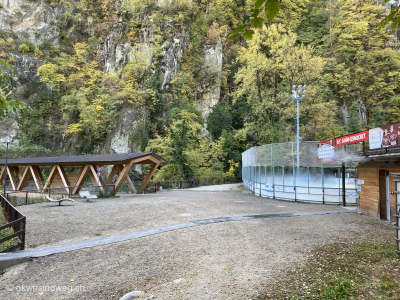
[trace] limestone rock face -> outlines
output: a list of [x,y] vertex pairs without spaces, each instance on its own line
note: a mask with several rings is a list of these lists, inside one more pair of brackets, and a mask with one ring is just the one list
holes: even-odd
[[105,39],[104,43],[99,46],[98,54],[100,54],[103,58],[105,67],[104,72],[107,73],[111,71],[115,72],[121,69],[130,59],[130,53],[131,47],[129,43],[120,43],[125,33],[124,25],[121,23],[119,23],[114,26],[114,30],[109,33]]
[[17,122],[12,118],[5,118],[1,120],[0,121],[1,134],[0,137],[0,145],[4,145],[7,142],[13,142],[17,143],[19,142],[15,138],[18,132],[17,129],[18,129]]
[[[46,5],[45,1],[39,1],[31,2],[19,0],[0,0],[0,2],[3,7],[0,11],[0,26],[1,30],[5,35],[13,37],[11,44],[28,40],[34,45],[38,45],[45,41],[47,41],[59,47],[59,28],[57,25],[57,17],[65,12],[61,7],[52,8]],[[34,98],[38,92],[46,88],[45,86],[41,84],[38,77],[36,76],[37,70],[41,63],[40,59],[32,55],[25,55],[18,51],[16,45],[14,45],[14,50],[7,54],[15,61],[14,73],[18,79],[18,86],[16,91],[18,99],[24,102],[28,102]],[[0,142],[5,141],[14,140],[18,132],[18,126],[16,120],[12,116],[0,122]]]
[[[122,0],[114,1],[115,17],[110,26],[100,34],[96,29],[99,21],[87,14],[82,17],[82,21],[71,25],[66,20],[65,15],[69,13],[74,14],[69,5],[50,5],[47,0],[26,1],[22,0],[0,0],[0,31],[7,37],[13,37],[11,44],[7,44],[7,59],[13,60],[14,72],[18,79],[17,95],[19,100],[27,104],[28,109],[31,101],[35,100],[38,94],[49,89],[46,85],[41,83],[36,73],[45,60],[35,56],[32,52],[24,54],[18,50],[18,45],[27,40],[31,46],[38,46],[44,43],[49,43],[62,51],[72,51],[73,44],[66,44],[61,36],[72,35],[79,38],[73,40],[87,42],[82,39],[94,36],[98,39],[97,53],[102,59],[104,66],[104,73],[114,72],[119,76],[125,65],[139,57],[141,62],[145,61],[151,73],[160,72],[161,92],[170,92],[171,82],[181,69],[181,59],[190,43],[189,39],[190,25],[177,29],[172,18],[165,18],[162,23],[155,22],[157,9],[162,10],[172,5],[174,0],[155,0],[150,13],[146,11],[140,15],[142,21],[142,27],[138,29],[138,40],[134,43],[126,37],[130,29],[121,12]],[[220,96],[221,76],[223,53],[223,47],[220,41],[215,44],[204,49],[204,68],[211,74],[209,81],[200,82],[196,92],[202,96],[196,103],[205,120],[213,107],[218,103]],[[128,152],[136,150],[134,143],[129,140],[133,125],[143,116],[143,111],[136,111],[131,106],[128,110],[121,108],[116,119],[114,128],[109,134],[104,145],[97,146],[97,152]],[[16,119],[12,117],[0,121],[0,142],[4,141],[15,140],[18,134],[18,125]],[[155,52],[157,56],[157,65],[154,59]],[[185,0],[191,6],[192,0]]]
[[[218,41],[214,48],[210,48],[205,51],[204,55],[205,67],[209,68],[212,74],[216,77],[214,82],[211,85],[203,87],[203,91],[202,98],[196,103],[197,109],[201,111],[203,118],[205,122],[204,128],[206,128],[206,123],[207,117],[211,111],[212,107],[213,107],[218,103],[220,98],[221,80],[221,76],[223,60],[223,52],[222,45],[220,41]],[[203,128],[203,134],[208,136],[208,132]]]
[[9,34],[13,33],[17,35],[19,39],[28,39],[35,44],[39,44],[46,40],[59,45],[59,28],[57,25],[57,17],[64,13],[63,7],[59,6],[53,8],[47,5],[44,0],[40,1],[31,2],[19,0],[0,0],[3,8],[0,12],[0,22],[2,31]]
[[181,39],[175,37],[172,42],[167,42],[162,45],[162,49],[164,54],[164,57],[161,63],[161,69],[164,74],[164,79],[162,85],[163,90],[168,88],[168,84],[176,75],[179,70],[180,65],[180,61],[183,51],[183,45]]
[[133,110],[127,110],[120,114],[117,121],[117,125],[113,132],[109,135],[109,151],[106,152],[117,153],[124,153],[135,152],[136,150],[130,141],[131,131],[133,126],[137,121],[139,117],[137,112]]

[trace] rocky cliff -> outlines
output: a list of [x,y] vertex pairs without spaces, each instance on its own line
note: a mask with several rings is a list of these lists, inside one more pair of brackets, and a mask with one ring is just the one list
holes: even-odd
[[[40,66],[65,53],[70,54],[74,49],[74,42],[84,42],[95,48],[97,60],[102,67],[104,75],[112,73],[123,80],[126,73],[122,72],[125,66],[139,55],[145,62],[149,76],[136,84],[144,89],[152,75],[160,81],[155,95],[172,94],[171,84],[182,69],[182,61],[186,52],[186,60],[194,44],[195,29],[189,23],[185,23],[184,12],[193,14],[192,2],[188,0],[174,1],[161,0],[155,1],[92,1],[72,2],[52,0],[44,1],[0,0],[0,56],[12,64],[19,81],[17,92],[18,98],[25,103],[25,120],[22,126],[27,126],[26,117],[40,94],[45,92],[54,93],[52,86],[42,83],[37,73]],[[193,81],[197,84],[194,88],[196,106],[205,120],[212,107],[219,102],[221,90],[221,77],[224,49],[219,37],[212,42],[195,44],[201,47],[198,51],[201,72],[207,71],[209,75],[202,75],[203,79]],[[130,139],[132,126],[141,119],[148,108],[136,105],[123,105],[117,108],[115,121],[102,143],[92,149],[96,152],[125,152],[138,150],[134,142]],[[23,144],[27,134],[21,134],[21,122],[18,116],[0,121],[0,141],[21,139]],[[46,117],[49,124],[41,125],[53,127],[59,137],[53,139],[61,145],[50,145],[57,151],[74,151],[70,149],[62,149],[64,131],[68,124],[55,124]],[[63,109],[60,116],[67,112]]]

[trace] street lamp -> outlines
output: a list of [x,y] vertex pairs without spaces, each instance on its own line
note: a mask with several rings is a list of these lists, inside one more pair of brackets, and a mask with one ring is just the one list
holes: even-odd
[[305,87],[306,89],[306,85],[301,85],[295,86],[297,85],[292,85],[292,98],[295,102],[296,100],[297,108],[297,127],[296,142],[297,162],[297,169],[298,169],[300,165],[299,150],[299,138],[300,140],[299,133],[299,101],[303,100],[305,97],[304,93],[306,92]]
[[6,200],[7,199],[6,194],[6,190],[7,174],[7,169],[8,153],[8,145],[11,144],[16,144],[12,142],[6,142],[6,156],[4,173],[4,177],[3,192],[3,196]]

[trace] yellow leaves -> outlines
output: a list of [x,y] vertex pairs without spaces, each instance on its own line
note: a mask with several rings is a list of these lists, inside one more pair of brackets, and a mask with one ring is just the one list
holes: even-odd
[[76,123],[68,125],[68,126],[64,133],[65,137],[67,135],[73,135],[78,133],[82,131],[83,129],[83,128],[82,124]]
[[228,161],[230,166],[228,171],[224,173],[225,176],[230,177],[234,177],[235,175],[235,169],[239,167],[239,162],[236,162],[235,164],[234,160],[230,160]]
[[38,69],[37,75],[40,76],[40,81],[49,84],[51,88],[55,90],[59,90],[59,85],[60,83],[65,81],[66,80],[63,74],[61,74],[58,66],[54,64],[50,63],[40,66]]

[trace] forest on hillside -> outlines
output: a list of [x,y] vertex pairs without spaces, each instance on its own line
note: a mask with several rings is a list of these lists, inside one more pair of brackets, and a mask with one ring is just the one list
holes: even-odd
[[[134,111],[137,116],[130,129],[130,138],[137,150],[154,152],[169,162],[156,173],[156,179],[193,178],[196,166],[198,177],[241,176],[241,152],[252,146],[274,143],[295,141],[296,131],[296,106],[291,97],[292,85],[307,84],[306,98],[300,103],[300,135],[304,141],[327,139],[381,125],[400,121],[400,55],[397,31],[389,28],[378,30],[379,24],[389,11],[382,3],[366,0],[282,0],[281,9],[275,19],[256,29],[251,41],[241,38],[227,43],[227,37],[242,21],[244,15],[255,3],[250,0],[175,0],[163,5],[153,0],[85,0],[81,1],[45,0],[49,7],[62,7],[64,13],[58,16],[59,45],[46,41],[36,43],[0,32],[0,57],[15,66],[12,51],[41,60],[36,75],[46,87],[36,94],[17,115],[19,138],[23,147],[42,147],[52,154],[83,154],[98,153],[115,126],[118,115],[125,110]],[[129,60],[116,70],[106,70],[105,60],[99,51],[99,44],[106,44],[107,33],[121,27],[121,42],[130,46]],[[204,94],[218,86],[218,102],[205,117],[198,105]],[[175,45],[176,72],[167,82],[165,69],[166,45]],[[205,62],[205,50],[222,46],[222,68],[217,70]]]

